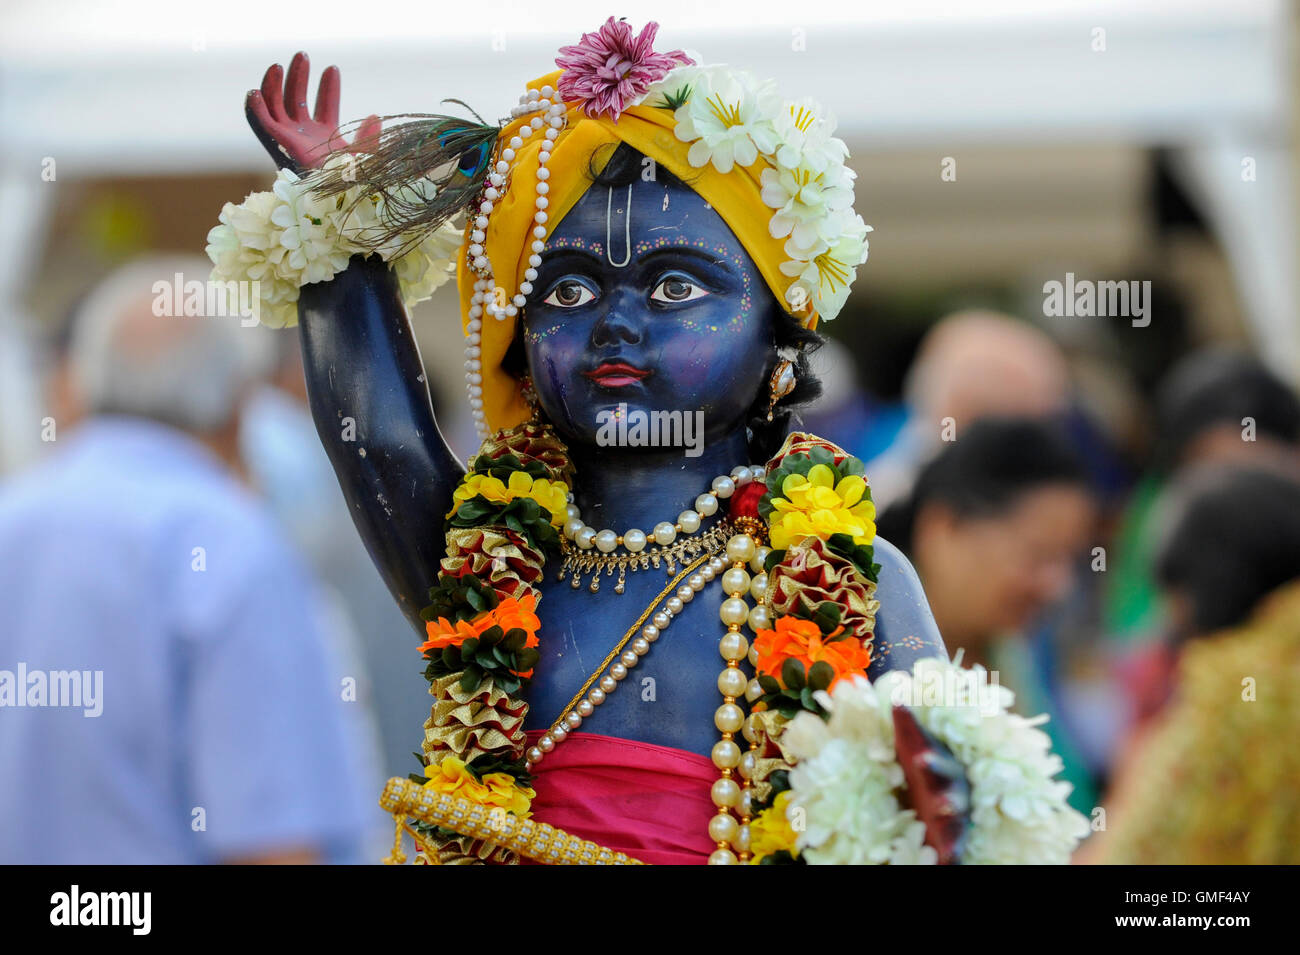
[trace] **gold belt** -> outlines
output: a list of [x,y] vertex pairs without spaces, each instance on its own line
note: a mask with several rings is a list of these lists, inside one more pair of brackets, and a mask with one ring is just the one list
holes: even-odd
[[[460,834],[511,850],[522,857],[548,864],[642,865],[640,861],[546,824],[520,818],[497,807],[490,807],[468,798],[433,792],[407,779],[396,777],[389,780],[379,802],[398,822],[398,840],[407,817],[452,830]],[[392,861],[400,862],[400,847],[395,845]]]

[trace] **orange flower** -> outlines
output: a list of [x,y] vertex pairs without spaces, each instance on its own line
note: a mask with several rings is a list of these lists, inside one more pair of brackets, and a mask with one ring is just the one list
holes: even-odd
[[493,618],[493,622],[507,632],[512,629],[522,629],[528,634],[527,647],[535,647],[538,643],[536,633],[540,627],[540,620],[535,614],[537,595],[530,592],[521,599],[510,597],[505,598],[490,613]]
[[454,625],[445,618],[439,618],[426,624],[426,631],[430,639],[419,647],[421,654],[430,650],[440,650],[448,646],[458,646],[471,637],[476,637],[492,624],[486,621],[486,614],[471,623],[463,620],[456,621]]
[[827,663],[836,671],[832,687],[842,678],[854,675],[864,675],[870,662],[870,650],[855,637],[834,640],[844,629],[838,626],[831,635],[823,636],[819,627],[812,621],[788,615],[777,618],[774,630],[759,630],[754,644],[758,655],[757,666],[759,672],[778,677],[786,659],[794,659],[802,663],[806,669],[821,660]]
[[421,654],[430,650],[440,650],[449,646],[459,646],[467,639],[478,636],[493,626],[501,626],[502,630],[521,629],[527,633],[526,647],[538,646],[536,634],[541,624],[534,612],[536,604],[536,594],[530,593],[521,599],[508,597],[500,601],[495,608],[481,614],[472,621],[456,621],[454,625],[444,617],[427,623],[426,630],[430,639],[419,647]]

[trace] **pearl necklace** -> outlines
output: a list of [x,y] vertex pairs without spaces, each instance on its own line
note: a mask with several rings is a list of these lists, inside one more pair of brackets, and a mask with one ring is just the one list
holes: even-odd
[[[547,166],[554,143],[567,122],[567,108],[550,85],[538,90],[529,90],[511,110],[512,120],[538,112],[512,136],[489,175],[472,226],[467,254],[467,266],[476,276],[466,330],[465,368],[469,401],[476,427],[482,438],[489,434],[482,395],[481,350],[482,319],[485,313],[501,321],[519,314],[532,290],[545,245],[550,171]],[[485,246],[490,217],[496,202],[506,192],[508,179],[518,151],[527,139],[539,131],[543,137],[539,145],[535,188],[533,241],[524,280],[513,295],[508,296],[497,285]]]
[[[601,570],[609,577],[617,570],[619,575],[614,590],[619,595],[625,591],[626,572],[658,567],[664,561],[668,575],[676,574],[678,562],[691,560],[699,553],[721,543],[722,533],[716,525],[700,539],[678,539],[678,535],[693,535],[700,531],[704,519],[718,513],[719,499],[731,497],[737,489],[764,477],[764,467],[742,465],[712,479],[710,490],[696,497],[694,508],[681,511],[675,523],[659,522],[650,536],[636,527],[619,534],[610,529],[596,530],[583,521],[579,509],[572,503],[567,504],[567,519],[563,527],[563,545],[564,559],[556,579],[561,580],[570,575],[573,588],[578,590],[585,574],[593,572],[589,587],[592,593],[598,592]],[[613,553],[620,547],[625,548],[622,554]]]
[[[708,824],[708,833],[716,848],[707,861],[712,865],[745,862],[749,859],[752,777],[756,762],[755,745],[743,755],[734,737],[745,726],[746,715],[736,700],[747,692],[752,683],[739,666],[743,658],[756,665],[757,653],[740,629],[746,622],[753,631],[770,628],[769,614],[763,604],[767,589],[767,577],[762,568],[771,549],[758,545],[748,533],[738,533],[728,541],[725,554],[732,566],[722,574],[723,591],[728,595],[719,608],[719,615],[728,630],[719,643],[719,652],[726,664],[716,683],[724,701],[715,712],[715,725],[722,735],[710,754],[721,775],[711,788],[711,796],[717,811]],[[748,593],[754,597],[757,605],[750,609],[743,597]],[[755,573],[753,577],[745,568],[747,563]],[[758,523],[752,519],[741,519],[746,523]]]
[[[531,769],[582,724],[617,688],[688,603],[727,567],[722,554],[730,556],[748,540],[752,552],[750,564],[757,574],[751,578],[740,563],[723,573],[723,588],[730,596],[720,612],[726,622],[737,615],[736,599],[747,590],[758,604],[751,609],[740,602],[744,621],[756,632],[770,627],[769,615],[763,604],[767,588],[767,575],[761,569],[771,549],[756,545],[748,535],[735,535],[719,553],[702,555],[681,571],[652,602],[564,709],[551,727],[525,755]],[[723,703],[734,703],[750,682],[729,664],[718,682],[720,691],[731,698]],[[728,638],[739,629],[729,627]],[[755,663],[756,654],[750,653],[750,663]]]
[[605,554],[579,551],[567,541],[562,542],[563,562],[556,580],[562,580],[571,573],[571,587],[578,589],[585,574],[592,573],[589,589],[593,594],[599,592],[601,573],[611,577],[617,569],[618,575],[614,588],[616,594],[624,594],[627,572],[647,569],[653,565],[657,570],[663,562],[668,576],[676,575],[678,562],[688,563],[701,553],[720,552],[731,531],[723,520],[699,536],[685,537],[666,547],[655,547],[639,553]]
[[583,550],[595,549],[608,555],[621,545],[632,554],[643,551],[652,537],[656,544],[666,547],[674,543],[678,534],[694,534],[700,529],[703,517],[711,516],[718,511],[719,499],[730,498],[737,488],[762,478],[765,472],[761,466],[741,466],[735,468],[727,475],[714,477],[710,490],[696,497],[694,509],[683,510],[674,522],[663,521],[655,525],[651,535],[637,528],[629,529],[621,535],[610,529],[596,530],[584,522],[576,505],[568,504],[568,518],[563,528],[564,535]]

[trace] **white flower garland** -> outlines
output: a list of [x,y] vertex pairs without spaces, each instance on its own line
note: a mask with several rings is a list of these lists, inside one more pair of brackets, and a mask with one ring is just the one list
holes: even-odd
[[1027,719],[1008,711],[1015,698],[1010,690],[990,682],[983,667],[962,668],[958,660],[922,659],[911,670],[886,673],[873,684],[861,677],[841,681],[832,691],[815,694],[829,717],[800,712],[786,727],[781,739],[784,750],[799,761],[790,772],[792,795],[785,814],[795,825],[802,858],[813,864],[935,863],[935,851],[923,844],[924,828],[913,811],[902,809],[895,794],[903,787],[903,774],[895,753],[892,708],[895,703],[908,704],[923,727],[949,748],[964,767],[971,786],[972,822],[962,857],[963,864],[1064,864],[1089,829],[1088,820],[1065,802],[1071,785],[1053,778],[1063,768],[1060,758],[1051,752],[1049,736],[1036,727],[1048,718]]
[[637,101],[654,106],[687,97],[674,113],[676,138],[691,144],[687,159],[695,168],[711,164],[720,172],[729,173],[736,165],[749,166],[761,158],[772,167],[761,170],[761,198],[774,211],[768,229],[773,238],[786,239],[784,250],[790,258],[780,266],[784,274],[795,278],[786,292],[787,302],[797,308],[810,302],[824,321],[834,319],[845,303],[858,266],[867,261],[869,225],[853,210],[855,173],[845,164],[849,150],[835,134],[836,120],[828,110],[810,98],[782,100],[772,80],[761,81],[748,72],[717,65],[676,67]]
[[[345,269],[352,255],[366,251],[357,241],[385,223],[384,201],[378,195],[356,204],[360,187],[324,200],[310,190],[309,181],[288,170],[281,170],[271,191],[252,193],[241,204],[225,203],[218,226],[209,231],[206,252],[214,264],[211,279],[215,282],[258,282],[261,323],[274,328],[297,324],[297,303],[300,286],[329,280]],[[462,231],[448,223],[402,255],[403,240],[397,239],[378,250],[383,259],[392,263],[399,279],[404,302],[408,307],[425,300],[454,275],[455,256],[462,241]],[[407,187],[412,198],[430,198],[435,187],[427,178]],[[342,157],[333,157],[326,167],[349,161]]]

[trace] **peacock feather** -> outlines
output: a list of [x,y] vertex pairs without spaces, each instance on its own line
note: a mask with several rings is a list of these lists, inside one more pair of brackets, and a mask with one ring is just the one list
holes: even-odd
[[[493,149],[502,126],[463,118],[440,114],[406,114],[382,117],[383,129],[368,152],[352,153],[352,148],[339,150],[334,155],[351,156],[350,160],[313,173],[309,178],[312,190],[322,197],[338,196],[360,186],[356,203],[377,195],[383,199],[385,212],[381,227],[369,230],[357,241],[377,248],[401,240],[402,248],[413,246],[472,205],[479,196],[490,167]],[[416,188],[431,183],[437,189]]]

